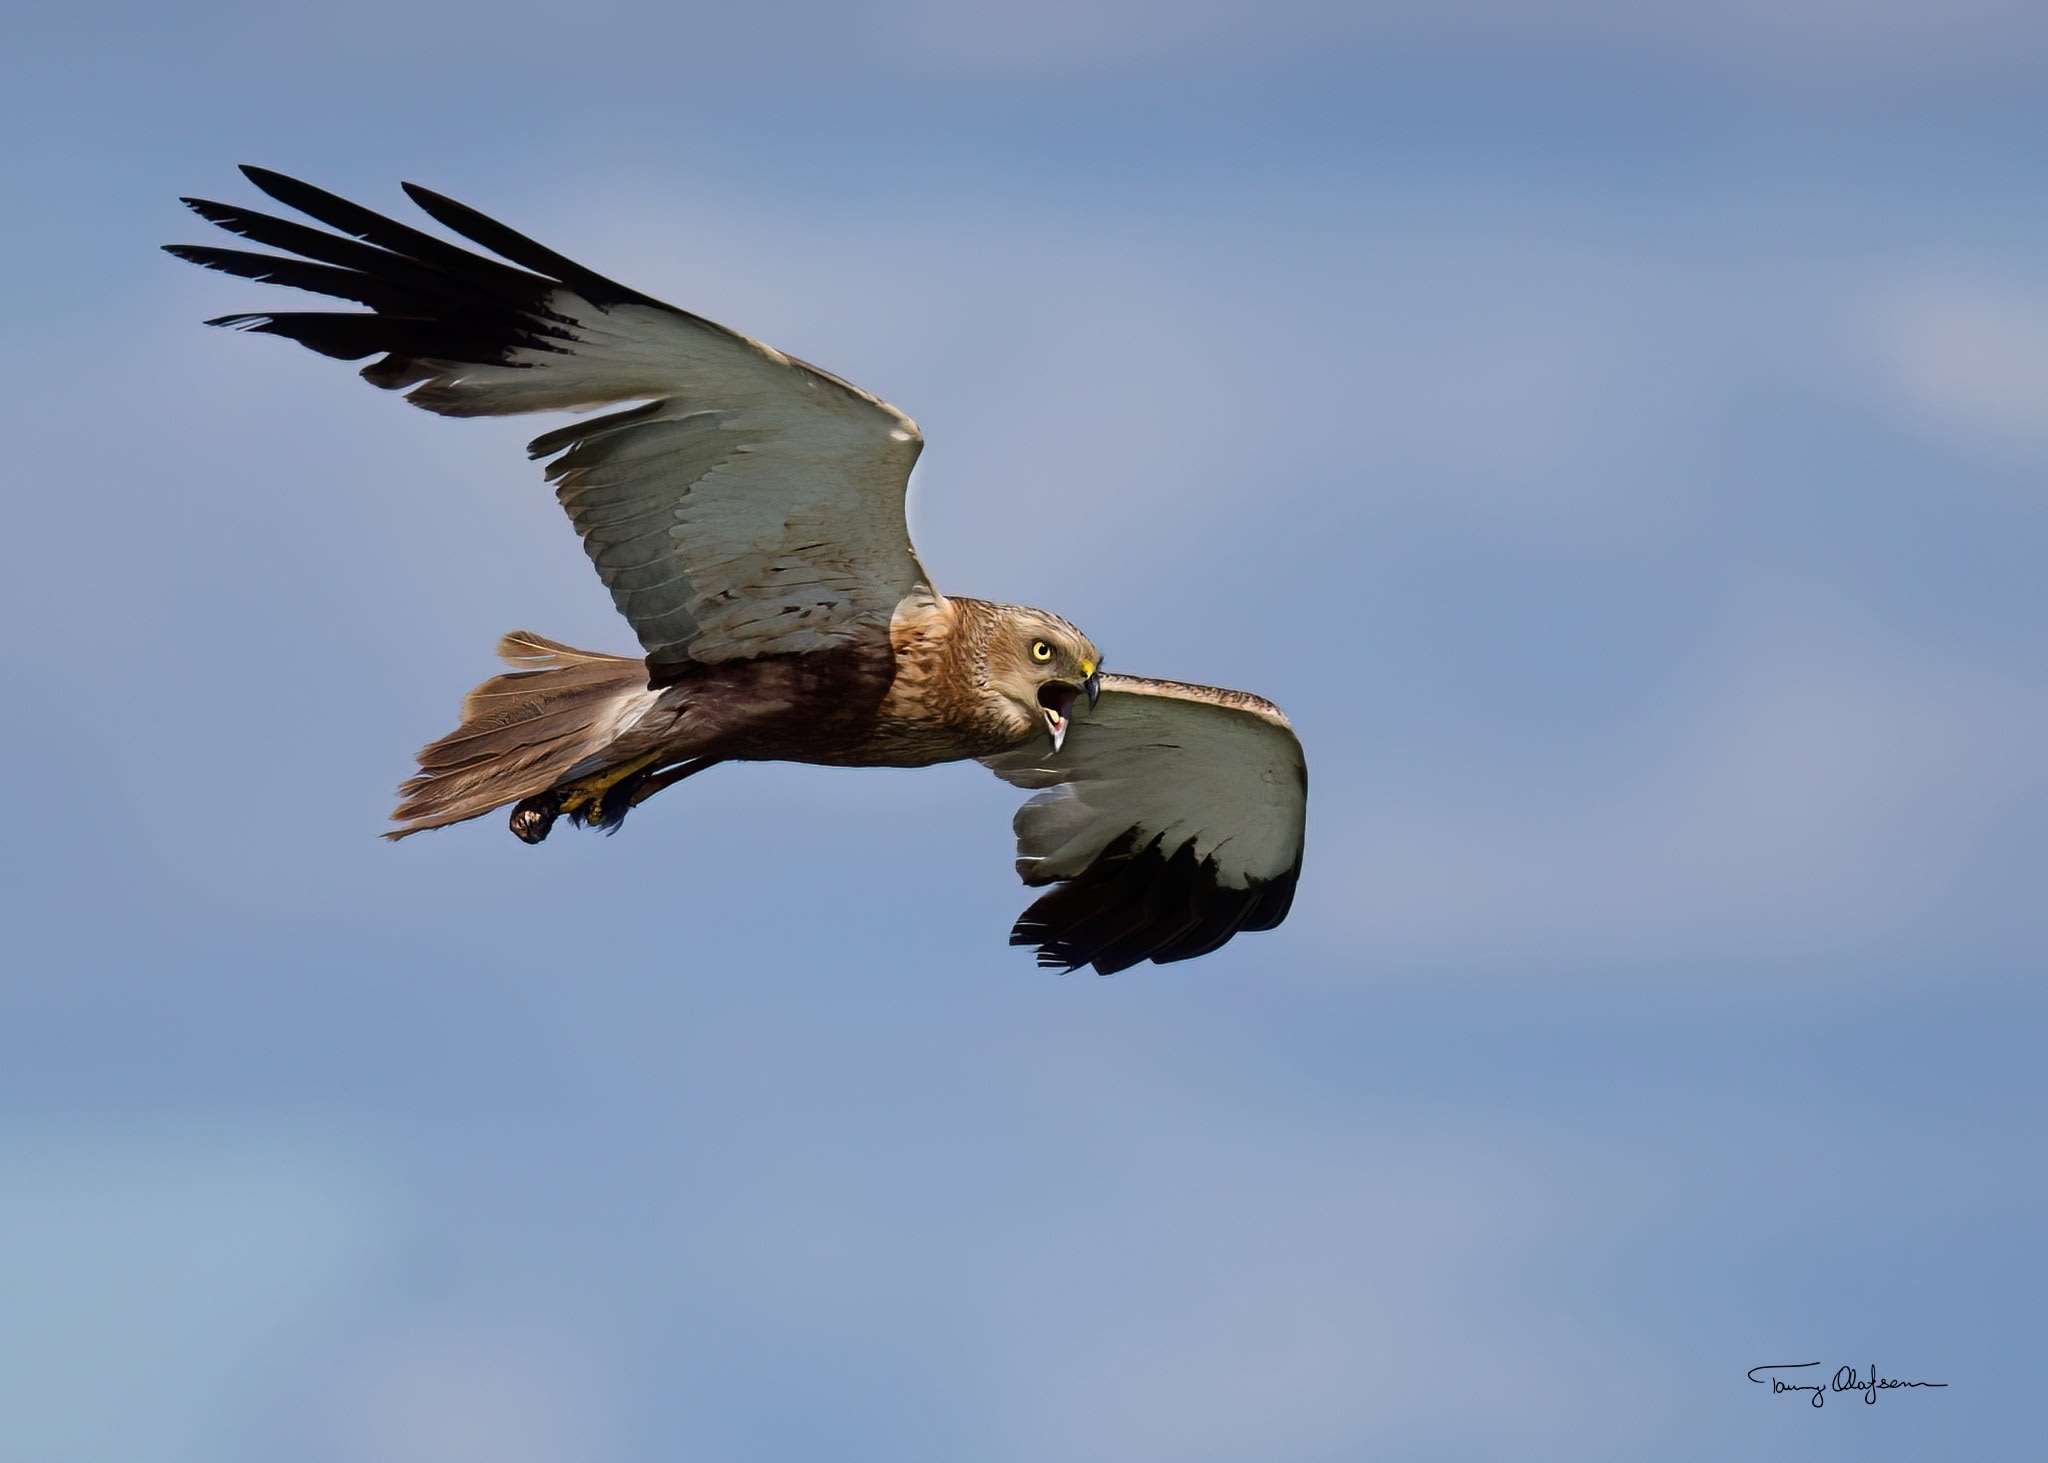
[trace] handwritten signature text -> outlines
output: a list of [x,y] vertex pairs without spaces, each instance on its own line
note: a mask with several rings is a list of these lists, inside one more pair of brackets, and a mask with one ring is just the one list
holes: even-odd
[[1828,1393],[1861,1393],[1865,1405],[1874,1405],[1881,1391],[1905,1388],[1945,1388],[1947,1383],[1901,1380],[1883,1377],[1873,1363],[1867,1374],[1859,1372],[1854,1366],[1844,1366],[1838,1369],[1829,1380],[1812,1382],[1780,1376],[1776,1373],[1801,1373],[1822,1366],[1820,1362],[1793,1364],[1779,1364],[1754,1367],[1746,1374],[1751,1382],[1770,1385],[1773,1393],[1801,1392],[1809,1394],[1811,1407],[1823,1407]]

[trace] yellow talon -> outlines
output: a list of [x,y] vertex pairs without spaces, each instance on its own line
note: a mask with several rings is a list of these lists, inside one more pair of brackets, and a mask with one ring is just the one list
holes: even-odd
[[586,818],[599,812],[605,795],[621,782],[660,760],[660,754],[656,753],[596,773],[567,786],[560,807],[561,812],[575,818]]

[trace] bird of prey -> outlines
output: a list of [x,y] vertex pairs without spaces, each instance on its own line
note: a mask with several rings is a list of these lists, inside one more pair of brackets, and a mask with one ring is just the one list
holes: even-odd
[[352,302],[365,310],[243,312],[207,323],[284,337],[339,360],[376,357],[362,377],[432,412],[455,417],[612,408],[537,437],[530,446],[645,655],[635,658],[579,650],[524,631],[504,636],[498,652],[512,667],[469,693],[457,729],[424,748],[395,813],[393,839],[511,806],[511,831],[538,844],[558,819],[610,829],[656,792],[720,762],[779,760],[846,767],[917,767],[974,757],[1007,782],[1036,791],[1015,817],[1019,875],[1044,892],[1014,924],[1011,944],[1035,947],[1041,966],[1102,972],[1205,955],[1239,932],[1273,929],[1289,912],[1302,860],[1306,762],[1287,718],[1270,702],[1243,692],[1105,673],[1095,643],[1062,617],[939,592],[908,539],[904,495],[923,440],[913,420],[869,392],[759,342],[602,277],[462,204],[410,183],[404,191],[432,219],[499,257],[494,260],[267,169],[244,174],[268,196],[334,231],[214,201],[182,200],[203,219],[279,254],[172,244],[169,253],[214,270]]

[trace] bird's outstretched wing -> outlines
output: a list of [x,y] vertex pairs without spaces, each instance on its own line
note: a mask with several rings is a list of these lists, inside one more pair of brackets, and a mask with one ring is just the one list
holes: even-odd
[[1274,929],[1291,907],[1302,858],[1307,775],[1301,746],[1285,716],[1271,703],[1243,692],[1104,674],[1099,705],[1077,711],[1062,752],[1050,755],[1043,744],[981,760],[1002,779],[1038,791],[1015,815],[1019,871],[1027,886],[1057,885],[1019,917],[1010,943],[1037,946],[1039,964],[1072,970],[1087,964],[1106,975],[1148,959],[1161,963],[1197,957],[1221,946],[1238,932]]
[[923,439],[911,420],[872,394],[760,343],[605,279],[463,205],[409,183],[406,193],[438,222],[512,263],[489,259],[280,174],[244,167],[259,189],[339,233],[224,204],[186,198],[194,212],[229,231],[297,258],[202,246],[166,246],[176,256],[223,272],[361,303],[365,312],[277,312],[230,315],[208,323],[284,336],[337,359],[381,356],[361,374],[430,411],[460,417],[641,403],[540,436],[528,450],[541,459],[602,578],[646,649],[652,681],[671,679],[683,665],[823,649],[873,633],[906,594],[930,587],[907,534],[903,496]]

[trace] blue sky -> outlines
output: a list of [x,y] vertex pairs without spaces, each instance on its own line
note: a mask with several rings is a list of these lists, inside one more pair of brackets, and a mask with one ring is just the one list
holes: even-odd
[[[2022,1456],[2040,1444],[2031,1355],[2043,1306],[2043,1018],[2048,482],[2048,23],[2017,3],[1453,6],[1054,4],[1026,8],[405,5],[292,16],[239,3],[17,19],[4,97],[10,314],[4,747],[22,793],[0,890],[13,955],[0,985],[0,1451],[49,1463],[553,1463],[559,1459],[1128,1460]],[[1294,715],[1314,770],[1307,871],[1289,924],[1186,966],[1057,978],[1008,948],[1011,791],[971,766],[911,774],[727,767],[640,809],[621,834],[519,846],[495,820],[387,847],[388,794],[514,625],[604,649],[632,643],[521,447],[533,423],[439,421],[365,388],[334,362],[197,323],[274,297],[154,252],[207,234],[177,194],[251,200],[235,162],[274,166],[395,211],[400,177],[445,190],[615,277],[760,336],[885,394],[927,432],[910,517],[941,587],[1058,609],[1127,670],[1257,689]],[[1811,1409],[1744,1380],[1757,1364],[1816,1360],[1951,1386]]]

